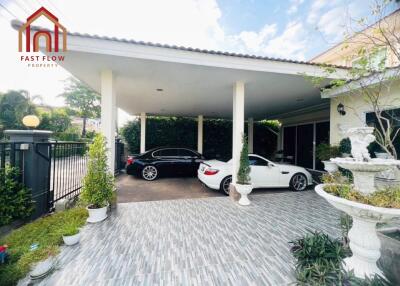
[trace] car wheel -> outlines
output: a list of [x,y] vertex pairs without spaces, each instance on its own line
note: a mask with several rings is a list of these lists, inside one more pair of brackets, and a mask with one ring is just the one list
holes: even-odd
[[151,165],[150,165],[143,167],[141,174],[142,172],[142,178],[148,181],[152,181],[156,179],[158,175],[158,171],[156,167]]
[[220,189],[224,194],[229,195],[230,185],[230,184],[232,181],[232,176],[228,176],[226,177],[222,180],[222,181],[220,185]]
[[306,189],[307,185],[307,178],[304,174],[300,173],[298,173],[292,176],[290,183],[290,188],[294,191],[302,191]]

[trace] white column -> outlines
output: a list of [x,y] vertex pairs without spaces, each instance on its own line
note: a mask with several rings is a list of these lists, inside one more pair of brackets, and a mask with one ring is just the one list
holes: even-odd
[[115,85],[112,70],[102,70],[101,73],[101,132],[105,137],[107,141],[108,157],[108,162],[109,170],[114,174],[115,158],[115,141],[116,121],[117,111],[116,104]]
[[253,118],[249,118],[248,121],[248,149],[249,153],[253,153],[253,147],[254,129],[254,120]]
[[240,157],[240,153],[242,148],[242,136],[244,132],[244,82],[239,81],[234,84],[233,89],[233,118],[232,155],[232,183],[235,184],[237,179],[237,172],[239,168]]
[[144,153],[146,149],[146,113],[142,112],[140,116],[140,121],[141,125],[140,132],[140,153]]
[[197,140],[198,138],[197,145],[197,151],[202,154],[203,152],[203,115],[198,115],[198,135]]

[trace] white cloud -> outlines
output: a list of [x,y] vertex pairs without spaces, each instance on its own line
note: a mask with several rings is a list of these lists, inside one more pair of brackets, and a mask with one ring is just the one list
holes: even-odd
[[295,14],[298,10],[299,6],[305,1],[303,0],[291,0],[290,2],[290,6],[288,10],[287,11],[288,14],[290,15]]
[[263,49],[266,54],[277,57],[296,59],[301,60],[305,60],[305,54],[307,46],[307,39],[305,30],[303,24],[300,22],[289,22],[286,27],[282,34],[269,41],[267,45]]
[[310,24],[314,24],[317,22],[321,15],[322,9],[331,4],[332,4],[333,1],[325,0],[314,0],[314,1],[311,6],[310,10],[308,14],[307,21]]
[[245,31],[241,32],[238,36],[234,37],[238,45],[243,45],[245,50],[251,51],[253,53],[257,53],[262,52],[262,46],[276,34],[277,29],[276,24],[272,24],[270,25],[266,24],[259,32],[251,31]]
[[[273,23],[267,24],[258,31],[245,31],[232,35],[227,35],[219,22],[221,17],[221,11],[216,0],[172,0],[166,1],[146,0],[117,0],[111,1],[85,0],[53,1],[44,0],[35,2],[17,1],[24,9],[12,2],[6,2],[7,7],[22,20],[28,16],[28,12],[32,12],[39,8],[42,4],[59,17],[61,23],[65,25],[69,31],[172,44],[202,48],[248,53],[278,57],[298,59],[304,59],[306,44],[304,26],[299,22],[290,22],[280,34],[277,25]],[[6,41],[2,42],[2,53],[0,53],[0,61],[7,70],[0,79],[0,91],[5,91],[9,89],[28,89],[33,95],[38,94],[43,95],[45,103],[53,105],[59,105],[63,104],[62,100],[56,96],[64,90],[62,80],[68,77],[69,73],[61,68],[49,70],[35,70],[29,69],[18,61],[19,57],[17,50],[17,32],[11,28],[9,21],[5,20],[4,10],[0,8],[0,33]],[[304,0],[293,0],[292,5],[300,5]],[[10,15],[5,16],[10,19]]]
[[345,29],[346,14],[343,7],[337,7],[330,10],[322,15],[319,20],[317,26],[319,31],[320,31],[327,37],[329,37],[330,41],[336,42],[341,40],[343,38]]

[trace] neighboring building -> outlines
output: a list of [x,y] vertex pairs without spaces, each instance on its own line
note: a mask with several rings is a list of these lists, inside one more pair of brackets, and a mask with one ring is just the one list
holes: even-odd
[[[355,66],[360,58],[358,54],[361,48],[365,47],[367,51],[371,51],[372,47],[373,47],[371,38],[376,38],[375,42],[379,44],[380,32],[381,29],[388,32],[387,34],[398,35],[400,34],[400,8],[384,18],[379,22],[356,34],[347,40],[340,43],[311,59],[310,62],[319,63],[323,63],[342,66],[353,67]],[[373,54],[372,62],[378,63],[383,59],[385,59],[386,66],[391,67],[399,65],[399,61],[391,49],[383,45],[381,47],[378,45],[378,50]]]
[[[333,91],[324,92],[321,97],[330,99],[330,144],[339,144],[340,140],[344,137],[342,131],[350,126],[362,126],[367,124],[372,126],[376,124],[371,104],[367,102],[359,92],[353,92],[349,94],[349,87],[348,84],[345,88]],[[366,37],[372,36],[378,38],[380,34],[379,28],[389,30],[391,34],[400,35],[400,10],[396,10],[379,22],[319,55],[310,60],[311,62],[345,66],[350,67],[356,67],[360,58],[358,53],[364,45],[368,53],[372,48],[372,44],[365,44],[372,41]],[[393,74],[399,76],[399,71],[395,67],[400,65],[399,59],[391,49],[382,45],[376,51],[370,59],[372,65],[384,61],[387,67],[393,68]],[[381,98],[381,102],[380,106],[394,114],[400,115],[400,81],[391,86],[390,91],[385,92]],[[373,88],[373,84],[372,79],[367,77],[365,81],[369,83],[362,85]],[[344,106],[346,113],[345,115],[339,113],[337,109],[340,104]],[[394,45],[400,52],[400,44],[396,38]],[[361,87],[359,81],[355,81],[353,84],[354,88]]]
[[[100,128],[101,122],[100,124],[100,119],[96,119],[88,118],[86,122],[86,131],[89,132],[95,131],[96,132],[100,132]],[[82,130],[83,126],[83,118],[79,117],[72,117],[71,120],[72,125],[76,127],[80,130]]]

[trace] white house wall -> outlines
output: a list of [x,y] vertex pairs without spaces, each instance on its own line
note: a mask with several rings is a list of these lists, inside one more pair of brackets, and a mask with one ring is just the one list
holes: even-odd
[[[330,123],[331,121],[330,140],[331,144],[339,144],[340,140],[344,138],[343,134],[341,134],[341,129],[344,128],[361,126],[365,126],[366,113],[373,111],[372,106],[360,93],[357,94],[353,93],[350,96],[349,94],[336,97],[331,99],[330,110]],[[391,88],[390,92],[385,93],[381,98],[382,100],[380,105],[386,109],[400,108],[400,82]],[[337,111],[337,104],[342,103],[345,107],[346,115],[342,116]]]

